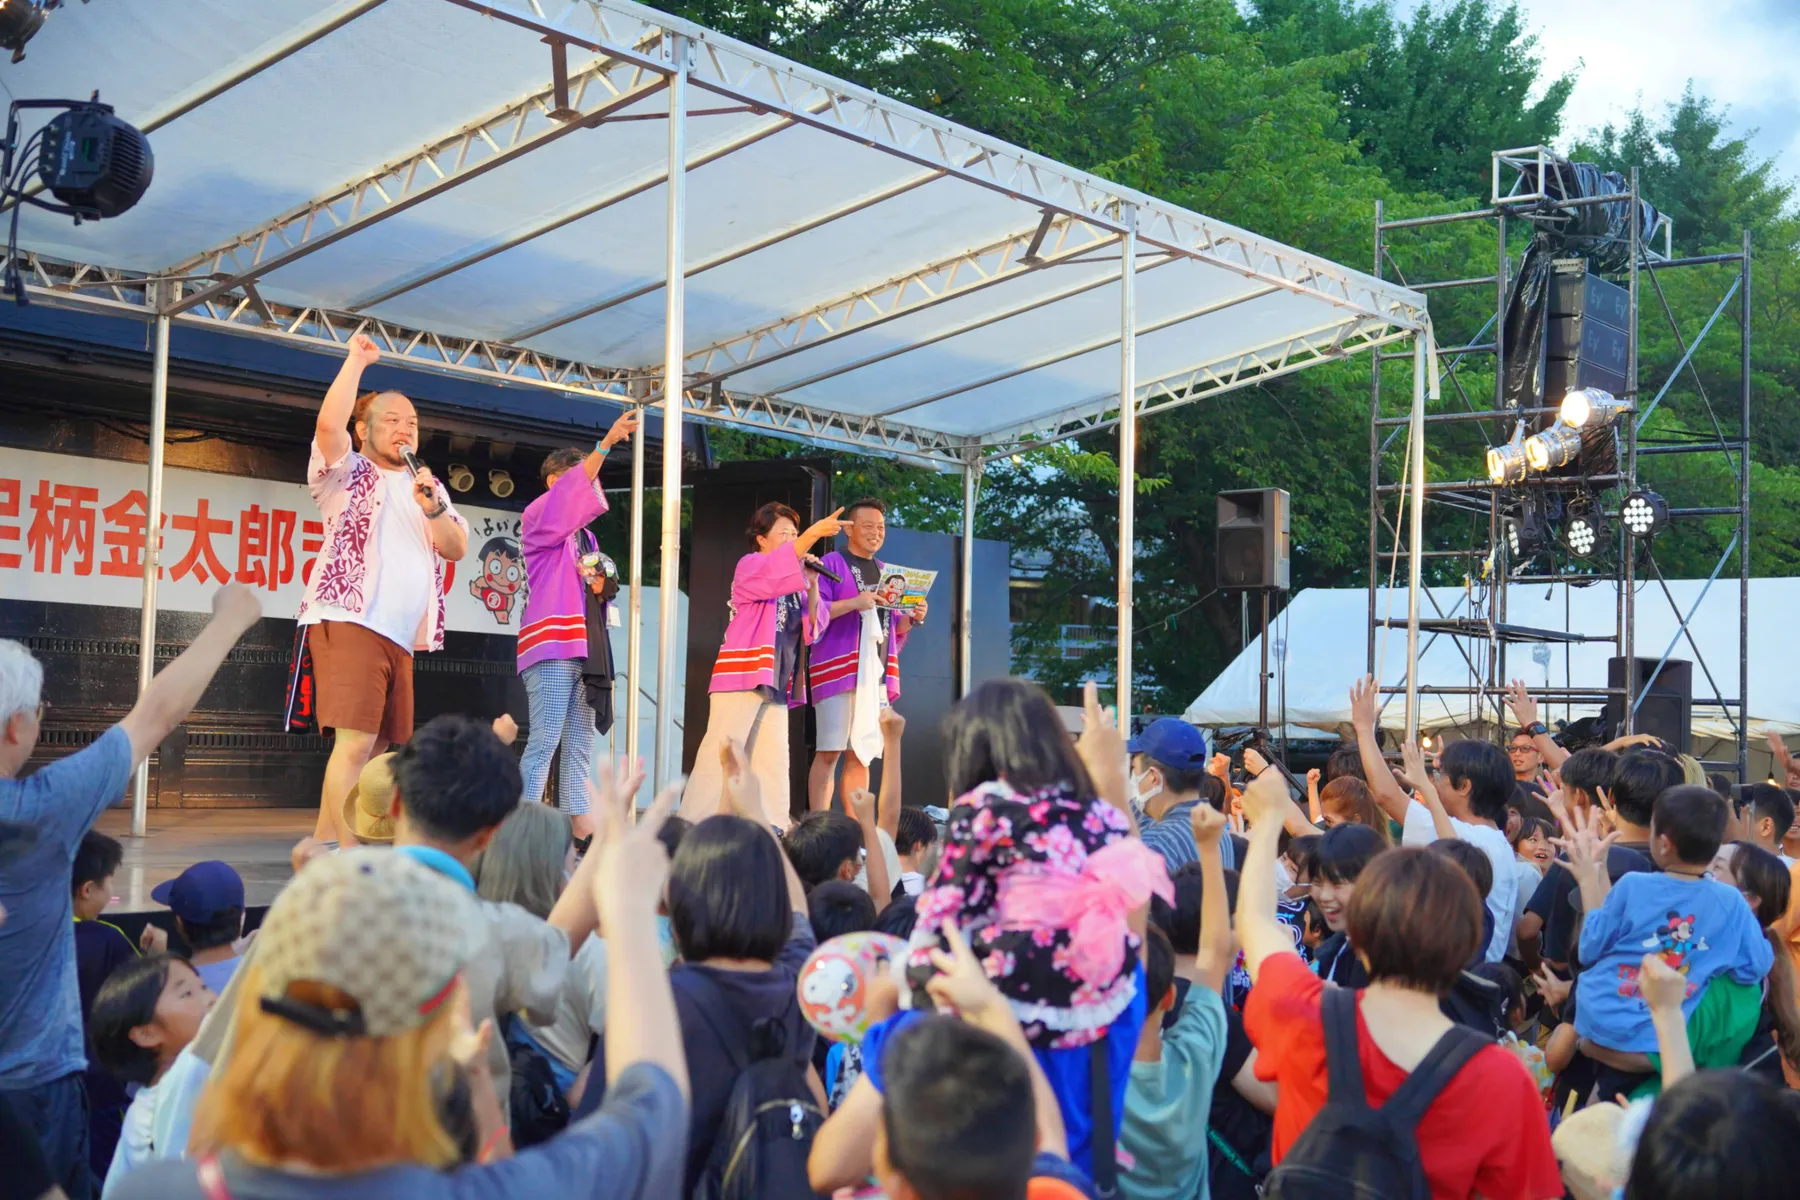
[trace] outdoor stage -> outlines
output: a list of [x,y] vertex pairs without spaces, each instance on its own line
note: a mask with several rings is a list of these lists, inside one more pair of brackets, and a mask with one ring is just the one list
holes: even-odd
[[114,880],[115,898],[108,914],[164,911],[149,897],[153,888],[197,861],[216,859],[229,863],[244,879],[247,908],[267,906],[291,877],[290,852],[296,841],[312,833],[317,809],[150,809],[147,838],[129,837],[131,814],[128,804],[107,810],[96,825],[99,830],[118,839],[124,848],[123,862]]

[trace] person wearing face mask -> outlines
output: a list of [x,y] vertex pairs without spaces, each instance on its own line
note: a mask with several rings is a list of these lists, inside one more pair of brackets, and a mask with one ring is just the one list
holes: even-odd
[[[1140,838],[1162,856],[1171,875],[1187,864],[1199,861],[1199,854],[1190,826],[1194,807],[1204,802],[1202,788],[1207,779],[1208,750],[1204,734],[1196,727],[1178,718],[1167,717],[1156,720],[1129,741],[1132,801],[1140,823]],[[1232,841],[1224,837],[1219,845],[1224,868],[1235,868],[1236,858]]]
[[413,732],[413,653],[442,649],[445,640],[445,564],[460,561],[468,550],[468,524],[451,506],[448,491],[412,456],[420,441],[418,415],[409,399],[395,390],[359,392],[363,371],[381,358],[374,341],[359,333],[350,340],[347,355],[318,412],[307,474],[309,488],[324,521],[323,544],[299,610],[298,624],[305,627],[314,665],[319,728],[334,730],[313,837],[329,844],[356,844],[355,832],[341,825],[341,806],[368,762],[391,746],[407,742]]

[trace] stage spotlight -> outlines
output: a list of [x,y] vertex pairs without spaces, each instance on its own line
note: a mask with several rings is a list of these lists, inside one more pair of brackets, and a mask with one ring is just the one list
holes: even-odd
[[1490,481],[1496,484],[1514,484],[1524,481],[1528,471],[1526,453],[1520,442],[1514,441],[1503,445],[1490,448],[1487,453],[1487,468]]
[[116,116],[110,104],[86,103],[55,116],[43,128],[38,161],[38,175],[48,191],[83,218],[114,218],[136,205],[153,180],[154,160],[147,137],[136,128]]
[[1571,428],[1579,429],[1589,425],[1607,425],[1624,413],[1630,410],[1630,406],[1618,400],[1609,393],[1597,388],[1584,388],[1572,391],[1567,394],[1561,404],[1559,418],[1562,424]]
[[0,0],[0,48],[12,51],[11,61],[18,64],[24,57],[24,47],[43,25],[47,9],[27,0]]
[[475,480],[473,472],[467,465],[459,463],[451,463],[448,469],[447,482],[453,491],[459,493],[466,493],[472,490]]
[[1667,526],[1669,519],[1669,509],[1665,500],[1657,493],[1643,488],[1630,494],[1621,509],[1620,518],[1628,533],[1635,538],[1652,538]]
[[1574,461],[1580,452],[1582,441],[1580,431],[1557,424],[1525,440],[1523,446],[1527,463],[1532,470],[1541,472],[1560,468]]
[[1521,514],[1507,519],[1506,532],[1508,547],[1514,561],[1524,561],[1536,556],[1549,542],[1548,522],[1542,513],[1535,510],[1527,510]]
[[1606,533],[1604,517],[1598,508],[1590,506],[1571,513],[1564,523],[1562,540],[1569,552],[1578,558],[1588,558],[1599,552],[1606,542]]
[[488,477],[489,489],[494,496],[501,499],[509,498],[514,492],[514,484],[509,473],[503,470],[490,470]]

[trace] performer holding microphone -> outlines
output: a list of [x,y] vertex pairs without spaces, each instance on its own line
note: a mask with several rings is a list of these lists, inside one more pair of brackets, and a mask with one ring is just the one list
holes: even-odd
[[445,624],[444,563],[462,560],[467,550],[468,524],[452,509],[447,492],[413,454],[419,442],[419,421],[412,402],[396,391],[357,393],[363,370],[379,360],[379,350],[367,336],[356,335],[318,413],[308,469],[308,485],[325,521],[322,546],[299,611],[299,624],[310,627],[319,725],[335,731],[314,836],[321,841],[355,844],[353,831],[340,826],[343,801],[370,758],[410,738],[413,726],[413,652],[443,648]]
[[627,410],[588,453],[574,447],[554,451],[545,459],[541,474],[548,490],[526,508],[520,528],[529,589],[518,638],[518,665],[529,703],[529,737],[521,763],[524,801],[541,801],[557,745],[562,746],[558,806],[571,815],[575,838],[591,837],[587,790],[596,732],[610,729],[613,718],[609,692],[602,693],[603,714],[590,703],[583,684],[584,675],[605,676],[608,690],[612,673],[604,604],[617,589],[617,579],[602,570],[583,571],[584,558],[598,563],[601,557],[586,527],[609,510],[598,478],[606,453],[637,430],[640,414]]
[[886,566],[874,557],[885,541],[885,503],[876,497],[864,497],[845,508],[846,550],[832,550],[822,561],[827,571],[839,579],[821,584],[821,595],[829,607],[830,625],[812,658],[809,680],[816,717],[817,747],[809,772],[809,808],[815,812],[830,808],[837,765],[846,749],[851,757],[843,765],[843,788],[845,796],[868,789],[870,763],[881,756],[883,742],[879,722],[880,709],[900,696],[898,655],[913,625],[924,621],[928,606],[922,601],[904,612],[878,606],[877,594]]
[[752,550],[738,561],[731,587],[730,618],[711,678],[709,721],[684,795],[680,815],[694,822],[716,813],[722,784],[720,751],[727,737],[741,742],[760,786],[766,814],[784,829],[789,823],[788,774],[789,760],[787,711],[806,703],[806,681],[799,665],[801,644],[813,645],[825,631],[829,618],[819,590],[818,561],[808,553],[818,541],[833,537],[842,529],[841,509],[801,531],[797,512],[774,501],[758,509],[746,533]]

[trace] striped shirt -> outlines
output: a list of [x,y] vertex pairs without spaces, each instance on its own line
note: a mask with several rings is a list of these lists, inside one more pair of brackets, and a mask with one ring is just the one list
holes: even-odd
[[[1182,866],[1199,861],[1198,848],[1192,833],[1191,816],[1195,806],[1205,802],[1199,797],[1170,806],[1159,819],[1144,824],[1140,831],[1141,840],[1163,857],[1168,872],[1172,877]],[[1221,854],[1225,868],[1235,868],[1235,848],[1228,837],[1221,837],[1220,843]]]

